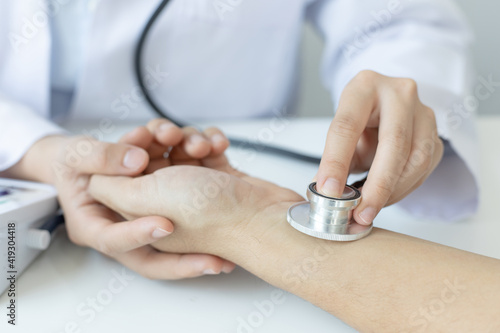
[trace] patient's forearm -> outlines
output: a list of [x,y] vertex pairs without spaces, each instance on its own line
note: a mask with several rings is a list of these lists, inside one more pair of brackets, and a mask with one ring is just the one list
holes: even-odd
[[[291,292],[330,312],[361,331],[396,331],[400,332],[439,331],[453,332],[468,331],[498,331],[500,327],[500,266],[499,261],[380,229],[375,229],[369,237],[356,242],[342,243],[321,240],[300,233],[286,223],[287,203],[259,216],[268,216],[265,220],[254,220],[230,233],[214,233],[212,243],[204,244],[213,253],[233,261],[259,277],[278,287]],[[174,239],[170,239],[159,246],[166,247]]]
[[343,243],[320,240],[303,234],[290,227],[286,221],[286,213],[289,206],[302,198],[292,192],[251,177],[240,175],[236,172],[231,176],[222,172],[204,168],[183,166],[165,168],[151,175],[136,178],[93,176],[89,188],[90,193],[97,199],[129,219],[151,215],[167,216],[175,223],[175,230],[169,237],[154,244],[160,250],[183,253],[192,252],[214,254],[232,261],[272,284],[298,295],[333,314],[362,331],[406,332],[500,332],[500,265],[499,261],[379,229],[364,239],[348,243]]

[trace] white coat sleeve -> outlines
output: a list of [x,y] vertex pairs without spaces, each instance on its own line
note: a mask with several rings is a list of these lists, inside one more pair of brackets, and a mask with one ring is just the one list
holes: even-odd
[[398,204],[419,217],[455,220],[470,216],[478,210],[479,193],[476,137],[474,114],[479,98],[471,94],[472,73],[469,50],[473,38],[462,14],[451,0],[315,0],[308,9],[308,18],[326,42],[322,66],[322,80],[337,104],[344,87],[361,70],[372,70],[388,76],[412,78],[417,82],[421,101],[434,110],[437,118],[439,135],[446,140],[447,149],[441,163],[423,185]]
[[46,136],[56,134],[65,134],[63,129],[41,116],[27,107],[9,100],[0,96],[0,171],[4,171],[18,162],[35,142]]

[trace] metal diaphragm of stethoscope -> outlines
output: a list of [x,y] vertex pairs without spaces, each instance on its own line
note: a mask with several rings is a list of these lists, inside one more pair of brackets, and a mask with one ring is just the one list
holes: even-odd
[[301,232],[314,237],[328,240],[339,241],[351,241],[358,240],[368,235],[372,229],[372,225],[360,225],[353,219],[352,214],[353,210],[358,206],[361,200],[361,193],[355,185],[346,185],[343,193],[340,198],[332,198],[319,193],[315,182],[308,185],[307,195],[308,201],[300,202],[291,206],[288,211],[287,218],[289,224],[296,229]]

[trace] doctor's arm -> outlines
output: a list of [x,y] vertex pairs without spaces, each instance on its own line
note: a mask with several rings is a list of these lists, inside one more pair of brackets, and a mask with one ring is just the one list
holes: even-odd
[[[173,125],[160,120],[152,121],[147,127],[141,127],[124,137],[120,143],[111,143],[101,142],[89,137],[77,136],[69,136],[61,129],[19,105],[0,103],[0,133],[2,137],[0,149],[0,171],[0,177],[14,178],[42,182],[54,185],[58,192],[59,201],[64,211],[67,231],[70,238],[76,244],[93,248],[115,259],[131,269],[143,275],[160,279],[173,279],[193,277],[208,274],[228,273],[234,268],[233,264],[212,255],[200,254],[183,255],[179,254],[156,253],[148,244],[168,236],[174,230],[170,221],[162,217],[154,216],[121,223],[122,217],[108,209],[103,209],[88,195],[87,190],[90,175],[95,174],[135,176],[166,163],[169,160],[159,156],[170,146],[177,146],[189,156],[207,155],[213,147],[223,151],[226,147],[222,145],[215,146],[210,144],[206,136],[191,129],[182,130]],[[213,130],[212,134],[219,134]]]
[[[477,187],[474,176],[474,149],[465,149],[474,139],[471,112],[466,110],[457,115],[454,107],[462,105],[465,97],[469,95],[471,66],[469,55],[472,38],[462,14],[451,0],[424,0],[402,1],[370,0],[315,0],[308,10],[308,17],[325,42],[322,69],[323,82],[338,105],[336,113],[329,130],[322,160],[317,175],[318,188],[327,195],[336,197],[343,188],[349,173],[371,170],[362,191],[364,200],[353,213],[358,223],[369,224],[383,207],[400,201],[414,191],[416,195],[403,202],[403,206],[422,215],[429,214],[445,219],[455,219],[472,214],[477,207]],[[446,168],[447,176],[462,179],[446,189],[436,189],[437,182],[432,179],[438,168]],[[443,145],[441,138],[448,140],[452,148],[446,160],[458,155],[457,163],[442,163]],[[445,205],[447,209],[439,209],[438,205]]]
[[[232,170],[218,160],[217,168],[230,173],[192,166],[178,166],[166,168],[140,178],[92,176],[90,191],[98,200],[130,219],[152,214],[170,217],[177,230],[169,238],[153,244],[158,250],[183,253],[205,251],[232,261],[273,285],[295,294],[336,316],[362,332],[396,331],[401,332],[447,332],[470,331],[493,332],[500,330],[498,311],[500,304],[500,261],[384,230],[375,228],[372,234],[362,240],[344,243],[321,240],[303,234],[290,227],[286,221],[287,208],[303,198],[294,192]],[[207,198],[207,205],[196,205],[192,197],[204,192],[204,188],[219,189]]]

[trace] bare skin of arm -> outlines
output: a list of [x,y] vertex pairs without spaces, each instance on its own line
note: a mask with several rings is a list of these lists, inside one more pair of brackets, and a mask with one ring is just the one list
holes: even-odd
[[175,166],[162,169],[150,175],[136,178],[124,177],[92,176],[89,191],[96,199],[129,219],[152,215],[166,216],[174,222],[176,231],[168,238],[152,244],[157,250],[182,253],[209,253],[230,260],[275,286],[296,294],[341,319],[358,330],[365,332],[496,332],[500,330],[500,261],[381,229],[375,228],[371,235],[361,241],[342,243],[321,240],[299,233],[286,223],[286,212],[290,205],[303,199],[294,192],[243,174],[229,167],[225,159],[220,157],[216,160],[207,160],[204,165],[213,169],[196,166]]

